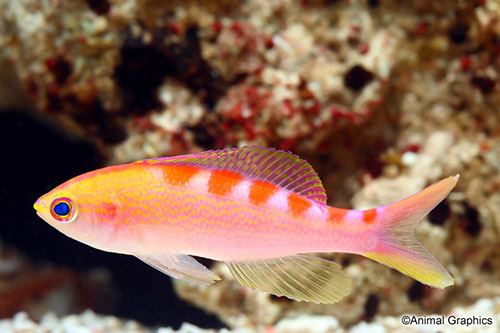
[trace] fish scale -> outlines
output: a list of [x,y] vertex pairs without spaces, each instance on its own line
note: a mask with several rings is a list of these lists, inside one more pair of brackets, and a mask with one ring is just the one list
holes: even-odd
[[[207,192],[216,195],[231,195],[238,199],[242,199],[256,205],[264,206],[270,208],[276,208],[271,203],[272,196],[276,194],[285,197],[287,201],[287,207],[278,207],[286,213],[290,212],[295,216],[303,216],[312,205],[310,201],[296,194],[284,190],[280,190],[277,186],[269,182],[256,180],[254,181],[245,179],[244,176],[236,172],[222,171],[216,170],[207,172],[202,176],[208,178],[201,180],[198,178],[194,184],[189,184],[188,187],[198,190]],[[201,167],[181,166],[175,165],[162,167],[164,176],[165,183],[174,186],[185,186],[192,178],[204,171]],[[241,196],[242,190],[238,190],[236,194],[233,194],[233,190],[238,187],[243,188],[248,187],[248,191],[243,191],[247,196]]]
[[427,285],[442,288],[452,285],[454,280],[442,265],[436,261],[414,237],[413,231],[418,222],[450,192],[458,181],[458,175],[441,180],[418,193],[395,203],[381,207],[364,210],[350,210],[326,206],[326,192],[317,174],[309,163],[288,152],[250,146],[181,156],[151,159],[95,170],[69,180],[38,199],[34,206],[39,216],[55,228],[72,238],[99,249],[111,252],[133,255],[165,274],[192,282],[208,285],[220,280],[218,276],[196,261],[191,255],[224,261],[238,282],[249,287],[296,300],[323,303],[337,302],[350,292],[351,281],[338,264],[311,255],[322,252],[339,252],[359,254],[391,267]]

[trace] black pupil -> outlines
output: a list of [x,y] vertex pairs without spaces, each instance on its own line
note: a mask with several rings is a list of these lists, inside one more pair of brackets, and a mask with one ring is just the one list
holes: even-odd
[[65,202],[61,202],[55,205],[57,206],[54,207],[54,211],[57,215],[61,216],[65,216],[69,214],[70,210],[69,204]]

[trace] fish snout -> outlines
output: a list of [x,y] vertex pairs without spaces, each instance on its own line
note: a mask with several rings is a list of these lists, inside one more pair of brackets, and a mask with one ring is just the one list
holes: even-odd
[[33,206],[36,211],[39,212],[42,210],[42,206],[40,202],[40,199],[38,199],[34,204]]

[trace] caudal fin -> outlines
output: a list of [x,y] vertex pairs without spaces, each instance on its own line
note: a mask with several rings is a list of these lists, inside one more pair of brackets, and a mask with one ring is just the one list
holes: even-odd
[[364,256],[391,267],[417,280],[422,283],[433,287],[444,288],[454,284],[454,280],[444,267],[432,256],[414,236],[414,230],[417,224],[440,202],[447,196],[457,183],[460,175],[456,175],[444,179],[407,198],[384,207],[383,219],[377,222],[378,243],[374,253],[363,253]]

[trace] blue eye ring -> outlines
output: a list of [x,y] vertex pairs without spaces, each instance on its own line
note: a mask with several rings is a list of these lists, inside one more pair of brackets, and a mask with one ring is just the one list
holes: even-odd
[[75,219],[76,215],[76,208],[71,199],[66,197],[61,197],[53,200],[50,207],[50,212],[53,218],[61,222],[66,223],[70,223]]

